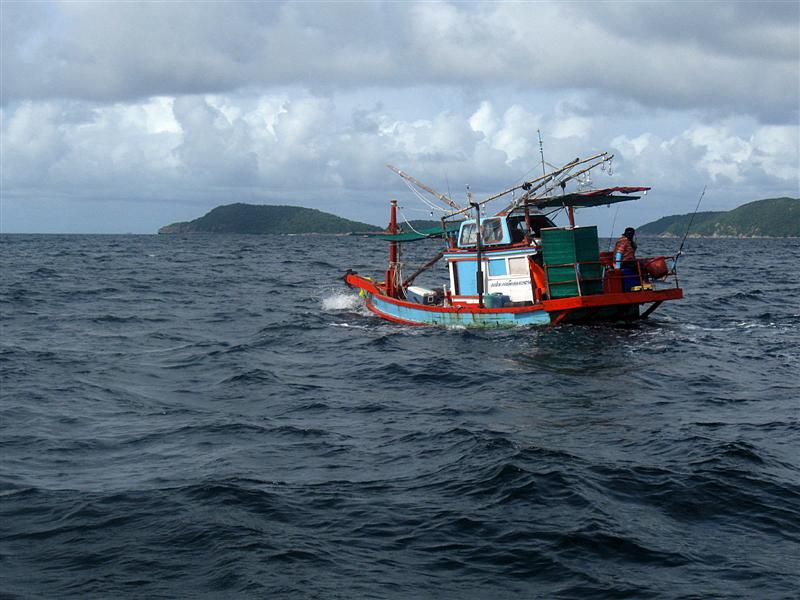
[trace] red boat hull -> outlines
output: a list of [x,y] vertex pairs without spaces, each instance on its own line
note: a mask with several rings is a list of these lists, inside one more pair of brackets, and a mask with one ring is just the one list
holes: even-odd
[[[533,305],[497,308],[479,308],[473,305],[445,306],[417,304],[388,296],[381,285],[368,278],[349,272],[343,277],[348,286],[361,290],[368,310],[389,321],[410,325],[474,326],[478,327],[557,324],[563,323],[631,320],[647,316],[664,301],[681,299],[684,295],[680,288],[617,293],[608,293],[543,301]],[[644,313],[640,315],[640,308],[644,305],[648,305]]]

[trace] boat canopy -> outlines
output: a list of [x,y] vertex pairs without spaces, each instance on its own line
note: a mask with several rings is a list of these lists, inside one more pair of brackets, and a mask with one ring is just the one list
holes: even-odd
[[[624,201],[639,199],[642,196],[633,196],[627,195],[638,192],[647,192],[651,187],[627,187],[616,187],[571,193],[560,196],[545,197],[529,201],[529,204],[539,209],[565,206],[577,208],[586,208],[602,206]],[[627,196],[614,195],[617,193]]]
[[417,241],[430,238],[441,238],[458,232],[462,221],[449,221],[445,223],[445,229],[438,227],[408,231],[396,234],[391,234],[383,232],[379,233],[367,233],[366,235],[370,237],[375,237],[386,241],[405,242]]

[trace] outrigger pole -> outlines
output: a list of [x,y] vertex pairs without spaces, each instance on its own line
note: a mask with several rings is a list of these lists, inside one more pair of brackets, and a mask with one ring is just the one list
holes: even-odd
[[425,191],[429,193],[452,208],[456,209],[460,208],[453,200],[431,188],[403,171],[391,165],[388,164],[385,166],[403,178]]
[[[608,152],[603,152],[582,160],[577,158],[557,169],[546,174],[504,190],[478,202],[480,206],[519,189],[525,189],[527,193],[518,200],[515,204],[519,204],[521,199],[525,198],[532,192],[546,184],[553,179],[576,166],[589,162],[598,158],[606,156]],[[468,207],[451,212],[444,216],[445,219],[470,211],[473,206]],[[601,162],[599,162],[589,168],[596,166]],[[512,203],[509,208],[515,206]],[[542,182],[535,186],[538,182]]]
[[546,175],[546,164],[544,159],[543,150],[543,142],[540,129],[537,129],[537,133],[538,137],[540,153],[542,166],[543,175]]
[[[557,183],[548,187],[543,191],[538,193],[532,200],[530,196],[533,189],[524,195],[519,199],[527,206],[531,200],[535,203],[535,200],[539,199],[553,191],[558,186],[560,186],[563,194],[567,182],[614,158],[614,155],[606,156],[607,153],[603,153],[598,161],[591,165],[577,172],[560,179]],[[567,213],[571,229],[575,227],[574,206],[567,206]],[[587,162],[598,157],[594,157],[581,162]]]
[[[613,159],[615,155],[605,156],[607,152],[581,162],[584,163],[599,157],[600,156],[604,157],[595,163],[587,167],[560,180],[554,185],[549,186],[543,191],[536,194],[532,199],[535,200],[540,198],[553,191],[556,186],[565,187],[566,182],[579,176],[595,168],[605,162],[607,162]],[[527,202],[530,198],[530,191],[520,198],[520,201],[524,201]]]

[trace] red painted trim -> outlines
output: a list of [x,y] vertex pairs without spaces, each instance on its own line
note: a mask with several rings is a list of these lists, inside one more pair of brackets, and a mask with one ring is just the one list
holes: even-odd
[[350,273],[346,275],[345,282],[349,285],[377,295],[383,295],[383,293],[376,285],[373,281],[355,274]]
[[671,289],[634,292],[590,295],[543,301],[542,305],[548,312],[579,308],[608,306],[612,305],[641,304],[650,302],[681,299],[683,295],[682,289],[678,288],[669,288]]
[[375,294],[385,301],[400,306],[432,312],[446,312],[459,313],[469,309],[465,312],[488,314],[497,313],[518,313],[535,311],[544,309],[541,305],[532,305],[519,307],[499,308],[478,308],[474,305],[458,306],[447,307],[443,306],[431,306],[413,303],[408,302],[385,296],[381,294]]
[[585,196],[589,197],[598,196],[607,196],[612,194],[615,192],[620,192],[626,194],[643,191],[649,191],[651,187],[627,186],[620,186],[594,190],[583,192],[575,192],[574,196]]
[[367,298],[365,303],[367,308],[373,313],[378,316],[389,321],[400,324],[414,326],[424,326],[430,324],[404,320],[382,312],[375,308],[372,304],[370,298]]

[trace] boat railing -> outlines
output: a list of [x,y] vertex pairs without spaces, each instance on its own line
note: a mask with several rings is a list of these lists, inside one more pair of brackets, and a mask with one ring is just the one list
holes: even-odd
[[[548,264],[544,265],[546,280],[548,298],[561,297],[569,297],[574,295],[553,294],[553,288],[571,286],[575,286],[577,296],[594,295],[602,292],[603,270],[604,272],[602,260],[596,261],[583,261],[574,263]],[[572,268],[574,271],[574,278],[566,278],[559,280],[555,280],[551,275],[552,269],[564,269]],[[600,267],[596,269],[591,269],[585,268],[591,265]],[[600,276],[593,276],[590,272],[595,270]],[[585,284],[594,284],[594,290],[592,285]]]
[[[605,257],[597,261],[585,261],[569,263],[544,265],[548,298],[553,298],[553,288],[560,286],[575,286],[577,296],[644,291],[655,289],[656,284],[670,284],[669,287],[679,288],[675,257],[658,257],[654,260],[661,259],[672,263],[663,275],[654,276],[646,267],[650,258],[639,259],[635,261],[635,267],[615,268],[614,262]],[[550,274],[550,269],[562,269],[570,267],[574,269],[574,278],[564,279],[554,281]],[[556,297],[569,297],[557,293]],[[588,268],[597,266],[599,269]],[[592,274],[592,270],[598,275]]]

